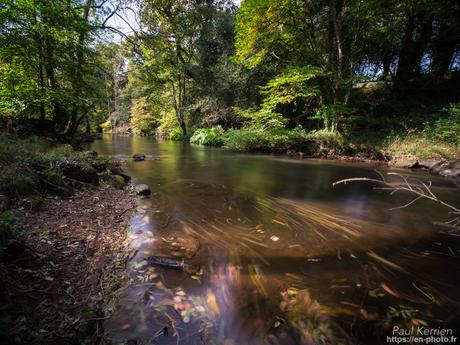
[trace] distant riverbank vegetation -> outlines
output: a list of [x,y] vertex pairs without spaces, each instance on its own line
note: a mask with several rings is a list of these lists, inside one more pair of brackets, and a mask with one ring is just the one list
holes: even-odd
[[[196,144],[220,146],[243,151],[259,150],[281,152],[295,151],[313,155],[348,155],[363,154],[376,157],[411,153],[422,157],[457,158],[460,139],[460,21],[458,3],[454,1],[351,1],[243,0],[239,6],[228,0],[124,1],[50,1],[46,3],[8,0],[0,6],[0,116],[4,127],[17,132],[37,132],[72,141],[82,133],[105,131],[130,134],[153,135],[172,140],[188,140]],[[130,28],[128,35],[109,23],[112,17],[121,18]],[[126,20],[122,15],[129,12],[134,19]]]

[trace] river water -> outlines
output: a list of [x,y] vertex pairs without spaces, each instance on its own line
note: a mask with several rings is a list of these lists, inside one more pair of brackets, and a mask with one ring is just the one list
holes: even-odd
[[[334,181],[355,177],[378,177],[373,166],[261,154],[245,154],[176,142],[160,141],[145,137],[107,136],[91,145],[98,153],[127,160],[125,169],[135,182],[150,185],[152,195],[139,201],[138,211],[131,221],[128,270],[131,283],[122,291],[119,305],[104,325],[109,337],[117,344],[342,344],[349,343],[384,344],[395,323],[404,327],[420,325],[457,329],[460,304],[459,238],[433,223],[450,219],[447,211],[436,204],[421,199],[408,208],[389,210],[412,200],[410,195],[377,189],[369,183],[353,183],[332,187]],[[433,183],[432,191],[445,200],[458,205],[458,190],[446,180],[418,171],[380,169],[381,173],[395,172]],[[189,269],[161,267],[146,260],[151,256],[172,258]],[[132,162],[129,158],[135,153],[145,153],[149,158],[142,162]],[[394,183],[401,182],[397,176],[390,177]]]

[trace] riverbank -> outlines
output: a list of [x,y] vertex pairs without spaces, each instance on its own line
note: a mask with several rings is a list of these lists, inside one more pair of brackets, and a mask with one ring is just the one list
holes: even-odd
[[127,228],[135,206],[135,193],[127,183],[129,179],[117,164],[90,151],[78,152],[67,146],[56,146],[43,139],[33,138],[20,139],[2,137],[0,141],[1,202],[0,217],[0,301],[1,305],[0,336],[9,344],[86,344],[105,343],[101,323],[111,312],[119,291],[126,279],[126,244]]
[[192,144],[211,146],[220,146],[228,150],[243,152],[262,152],[280,154],[300,158],[315,158],[353,162],[368,163],[376,165],[386,165],[396,168],[425,169],[435,174],[460,179],[460,148],[454,141],[448,142],[435,139],[422,132],[397,136],[379,137],[379,133],[365,132],[347,136],[342,134],[323,131],[307,132],[299,128],[293,129],[279,128],[275,130],[255,128],[232,129],[225,131],[218,126],[207,129],[203,128],[195,131],[190,140]]

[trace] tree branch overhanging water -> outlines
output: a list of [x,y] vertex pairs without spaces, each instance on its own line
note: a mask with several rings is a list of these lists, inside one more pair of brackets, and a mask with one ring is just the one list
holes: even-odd
[[337,181],[332,184],[333,187],[350,182],[361,182],[365,181],[374,183],[384,186],[382,187],[373,187],[376,189],[389,191],[391,196],[397,192],[406,192],[414,195],[414,198],[410,201],[402,205],[391,208],[390,210],[402,209],[410,206],[420,199],[428,199],[448,209],[450,214],[454,215],[454,218],[448,221],[442,222],[435,222],[435,224],[450,228],[453,232],[460,231],[460,209],[438,198],[432,191],[432,182],[425,183],[419,179],[413,179],[413,182],[409,180],[411,178],[408,176],[393,172],[386,173],[389,176],[395,176],[401,179],[400,183],[389,182],[382,173],[376,170],[380,177],[380,179],[365,177],[350,178]]

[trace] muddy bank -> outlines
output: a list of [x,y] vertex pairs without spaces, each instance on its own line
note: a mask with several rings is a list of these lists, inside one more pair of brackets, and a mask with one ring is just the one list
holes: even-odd
[[135,196],[129,186],[119,190],[105,184],[97,187],[82,187],[69,197],[47,196],[37,212],[23,206],[13,211],[16,218],[15,227],[19,234],[17,238],[3,253],[0,267],[2,291],[1,295],[2,317],[0,323],[2,338],[9,344],[91,344],[105,342],[100,322],[110,314],[119,289],[124,286],[126,278],[126,243],[127,229],[135,204]]
[[424,158],[420,158],[414,155],[386,155],[379,152],[358,153],[347,155],[342,155],[322,153],[306,153],[302,151],[289,150],[281,153],[291,157],[306,158],[313,158],[351,162],[366,163],[377,167],[382,166],[388,166],[393,168],[408,169],[420,169],[428,171],[431,174],[443,176],[447,178],[456,184],[460,186],[460,161],[443,159],[443,157]]

